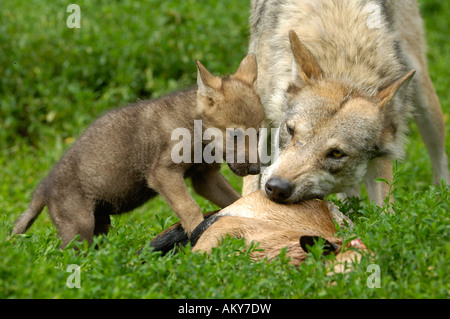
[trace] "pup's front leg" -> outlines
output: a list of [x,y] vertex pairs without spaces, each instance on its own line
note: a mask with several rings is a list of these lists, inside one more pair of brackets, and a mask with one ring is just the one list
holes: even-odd
[[230,205],[240,198],[241,196],[231,185],[228,181],[221,173],[219,168],[215,168],[193,176],[192,179],[193,186],[196,193],[207,199],[218,206],[222,208],[226,207]]
[[150,175],[147,180],[149,187],[159,193],[171,207],[180,220],[183,227],[189,237],[193,231],[204,219],[201,209],[191,196],[186,186],[184,179],[183,174],[162,169],[158,169],[158,173]]

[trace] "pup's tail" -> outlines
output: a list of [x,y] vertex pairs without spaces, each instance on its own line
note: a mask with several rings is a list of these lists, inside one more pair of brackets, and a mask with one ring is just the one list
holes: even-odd
[[38,187],[34,193],[32,200],[27,210],[16,220],[15,225],[13,229],[12,234],[22,234],[26,232],[33,223],[38,217],[42,211],[45,206],[45,202],[44,200],[42,182]]

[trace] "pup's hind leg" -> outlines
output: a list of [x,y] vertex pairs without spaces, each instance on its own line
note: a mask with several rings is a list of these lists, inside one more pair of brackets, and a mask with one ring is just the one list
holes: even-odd
[[68,196],[66,195],[62,201],[61,199],[52,201],[48,204],[49,213],[62,239],[62,243],[61,248],[63,248],[80,233],[80,241],[86,240],[90,246],[92,242],[95,227],[94,204],[86,200],[81,196],[72,194]]
[[434,183],[439,183],[442,177],[448,183],[450,183],[448,169],[448,163],[447,156],[445,152],[445,121],[439,100],[428,73],[426,69],[421,69],[416,75],[417,77],[416,96],[414,117],[423,140],[428,150],[432,164],[434,173]]

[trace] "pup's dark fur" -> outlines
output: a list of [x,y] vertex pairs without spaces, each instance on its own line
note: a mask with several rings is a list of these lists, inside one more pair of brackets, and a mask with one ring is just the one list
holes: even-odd
[[[13,233],[20,234],[26,231],[46,205],[65,246],[77,235],[91,243],[94,235],[107,233],[110,225],[110,215],[128,212],[140,206],[158,194],[164,198],[178,216],[188,236],[203,219],[201,209],[190,195],[183,178],[191,177],[196,192],[221,207],[228,206],[240,197],[220,172],[220,163],[175,163],[171,157],[171,150],[178,141],[173,141],[170,136],[175,128],[188,128],[193,138],[194,120],[202,120],[203,131],[209,127],[219,128],[226,138],[226,128],[258,128],[265,115],[253,86],[257,76],[256,58],[249,54],[243,61],[235,74],[224,79],[213,76],[198,62],[198,88],[176,93],[153,101],[144,101],[109,112],[94,122],[66,153],[37,188],[28,209],[17,220]],[[231,170],[239,176],[259,173],[259,163],[250,163],[229,163]],[[246,159],[249,150],[246,144]]]

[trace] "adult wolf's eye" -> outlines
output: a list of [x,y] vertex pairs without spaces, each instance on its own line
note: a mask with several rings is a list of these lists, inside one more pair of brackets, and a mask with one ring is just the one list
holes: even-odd
[[287,131],[289,135],[293,136],[294,134],[294,128],[291,126],[287,124],[286,125]]
[[335,159],[340,159],[346,156],[346,154],[342,151],[338,149],[335,149],[330,152],[329,152],[327,156],[330,158]]

